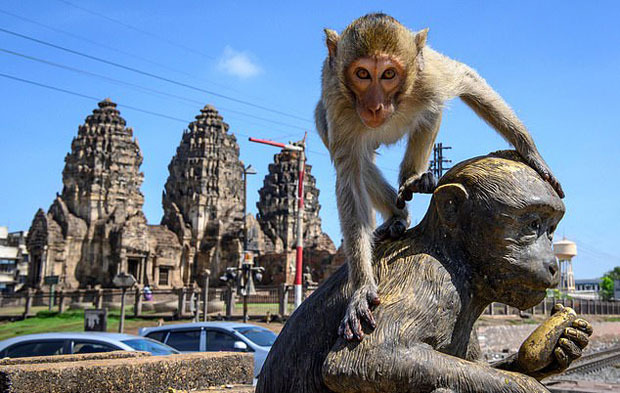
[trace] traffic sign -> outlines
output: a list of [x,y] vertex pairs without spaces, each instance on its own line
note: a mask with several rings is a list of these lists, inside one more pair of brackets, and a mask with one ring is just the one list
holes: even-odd
[[45,276],[44,279],[44,283],[47,285],[57,285],[59,282],[59,276],[55,275],[51,276]]

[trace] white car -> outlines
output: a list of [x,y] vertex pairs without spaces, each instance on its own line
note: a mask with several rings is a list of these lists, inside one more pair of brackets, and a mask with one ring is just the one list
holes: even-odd
[[196,323],[175,324],[149,328],[143,328],[139,329],[139,335],[159,341],[182,352],[228,351],[235,352],[251,352],[254,357],[254,374],[256,379],[268,353],[277,336],[271,331],[262,327],[250,324],[227,322],[200,322]]
[[50,333],[34,334],[19,336],[0,341],[0,358],[16,358],[23,357],[44,356],[106,352],[122,350],[127,351],[144,351],[149,352],[153,355],[167,355],[180,353],[178,351],[155,340],[128,334],[97,332],[63,332],[61,333]]

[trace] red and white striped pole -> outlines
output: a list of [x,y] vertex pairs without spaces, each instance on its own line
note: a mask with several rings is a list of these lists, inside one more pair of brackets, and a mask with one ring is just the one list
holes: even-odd
[[281,143],[268,140],[264,140],[250,137],[249,140],[252,142],[261,143],[278,147],[284,149],[298,152],[298,183],[297,202],[298,204],[296,224],[297,228],[296,251],[296,267],[294,285],[294,304],[296,308],[302,303],[302,281],[303,259],[303,221],[304,199],[305,150],[305,136],[301,146]]
[[298,154],[298,166],[299,170],[298,179],[298,193],[297,197],[298,201],[297,218],[297,233],[296,256],[296,271],[294,285],[295,292],[294,299],[295,309],[302,303],[302,280],[303,258],[303,222],[304,196],[304,178],[305,168],[304,150],[302,149]]

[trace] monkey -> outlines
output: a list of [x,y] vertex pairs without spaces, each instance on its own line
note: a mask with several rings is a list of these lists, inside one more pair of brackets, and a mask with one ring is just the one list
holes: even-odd
[[[560,197],[564,196],[562,188],[539,153],[529,132],[502,98],[470,67],[440,54],[426,45],[428,29],[412,32],[392,17],[381,13],[373,13],[354,20],[340,36],[336,31],[325,29],[328,54],[323,64],[321,97],[315,109],[316,128],[329,153],[336,171],[336,194],[344,248],[348,259],[350,279],[355,290],[338,330],[347,340],[363,340],[362,321],[372,327],[376,326],[371,310],[381,302],[370,264],[373,244],[387,238],[399,238],[410,224],[406,204],[414,193],[432,193],[437,181],[427,169],[430,154],[439,129],[444,102],[458,96],[476,113],[510,143],[530,166],[552,185]],[[407,135],[406,151],[400,167],[398,193],[384,178],[374,162],[377,147],[395,143]],[[374,231],[374,208],[382,215],[384,222]]]
[[[513,150],[470,159],[456,165],[441,178],[422,221],[399,238],[378,243],[374,250],[373,269],[383,301],[374,310],[377,326],[372,332],[369,326],[364,326],[367,336],[360,342],[348,341],[336,332],[340,319],[356,289],[348,279],[349,266],[345,264],[308,297],[289,319],[273,345],[258,378],[257,393],[396,392],[521,392],[548,392],[538,380],[564,371],[588,343],[592,325],[578,315],[555,342],[521,348],[529,351],[540,349],[544,352],[527,353],[526,358],[549,359],[534,368],[523,369],[515,356],[491,366],[480,360],[481,353],[474,324],[491,302],[500,302],[522,310],[535,306],[546,297],[546,290],[559,284],[560,272],[552,250],[553,233],[565,211],[565,206],[554,190]],[[549,332],[557,328],[552,317],[540,325]],[[540,331],[538,337],[544,340],[551,336]]]

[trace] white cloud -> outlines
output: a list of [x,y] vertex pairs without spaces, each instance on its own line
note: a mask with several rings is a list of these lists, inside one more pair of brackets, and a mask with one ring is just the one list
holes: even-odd
[[249,53],[237,51],[229,46],[225,46],[223,55],[218,60],[217,68],[222,72],[242,78],[247,78],[255,76],[262,73],[262,69],[253,61],[252,57]]

